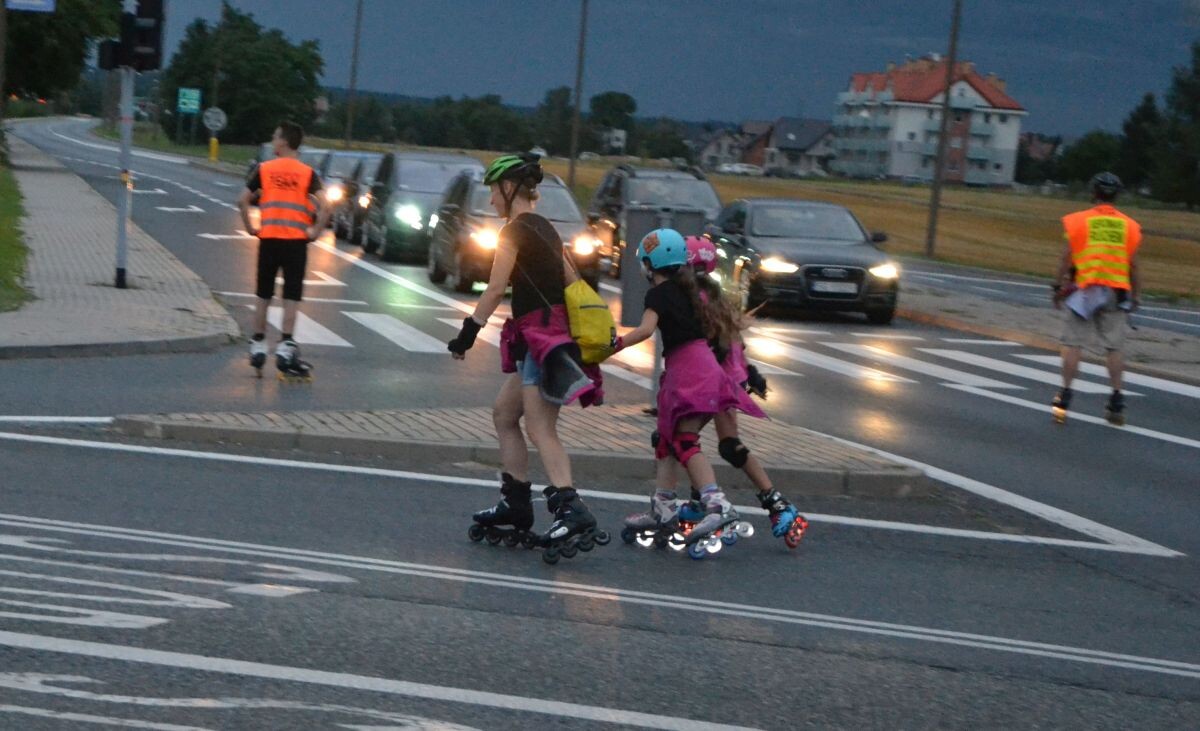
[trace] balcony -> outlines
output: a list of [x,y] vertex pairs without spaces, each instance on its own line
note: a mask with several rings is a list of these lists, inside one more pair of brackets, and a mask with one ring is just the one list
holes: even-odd
[[972,170],[968,170],[965,175],[964,182],[969,185],[992,185],[999,184],[999,179],[989,171]]
[[940,132],[941,124],[940,118],[936,118],[932,119],[926,119],[923,125],[923,130],[929,132]]
[[970,133],[973,136],[988,137],[994,136],[996,130],[994,123],[987,123],[980,121],[972,121],[970,127]]
[[968,160],[987,161],[991,162],[992,156],[992,152],[991,148],[973,145],[968,147],[967,156]]

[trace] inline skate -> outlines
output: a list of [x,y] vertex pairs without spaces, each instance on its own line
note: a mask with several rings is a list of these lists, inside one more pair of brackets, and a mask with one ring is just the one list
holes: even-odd
[[531,483],[517,480],[507,473],[502,473],[501,498],[497,504],[491,508],[477,512],[472,516],[473,522],[468,531],[468,537],[474,542],[485,540],[493,546],[502,542],[511,548],[521,544],[527,548],[532,548],[538,543],[538,536],[530,530],[535,522],[531,499]]

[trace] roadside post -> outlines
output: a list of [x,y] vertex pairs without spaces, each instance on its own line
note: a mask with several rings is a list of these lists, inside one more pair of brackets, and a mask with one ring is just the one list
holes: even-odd
[[216,162],[219,158],[219,146],[218,133],[226,127],[227,123],[227,116],[223,110],[218,107],[210,107],[204,111],[202,120],[206,128],[210,131],[209,148],[209,162]]

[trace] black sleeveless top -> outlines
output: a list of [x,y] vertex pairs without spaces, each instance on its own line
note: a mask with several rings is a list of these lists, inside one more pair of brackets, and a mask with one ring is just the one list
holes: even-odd
[[514,319],[550,305],[564,305],[564,285],[563,242],[552,224],[545,218],[533,213],[525,213],[506,224],[499,234],[501,239],[512,242],[516,249],[516,265],[511,276],[512,292],[512,311]]

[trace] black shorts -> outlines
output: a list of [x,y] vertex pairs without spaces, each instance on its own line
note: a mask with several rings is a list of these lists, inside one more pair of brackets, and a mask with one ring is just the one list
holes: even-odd
[[302,239],[261,239],[258,254],[256,296],[262,299],[271,299],[274,292],[276,275],[282,268],[283,278],[283,299],[301,301],[307,256],[307,241]]

